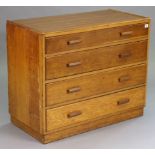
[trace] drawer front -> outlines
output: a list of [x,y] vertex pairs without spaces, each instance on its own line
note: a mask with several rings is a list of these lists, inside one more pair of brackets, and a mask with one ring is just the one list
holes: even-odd
[[106,71],[102,71],[95,73],[97,74],[86,75],[74,78],[67,79],[62,81],[53,82],[53,83],[46,84],[46,102],[47,106],[74,100],[100,94],[107,92],[132,86],[145,83],[146,75],[146,65],[138,65],[140,66],[129,67],[122,69]]
[[86,48],[88,47],[100,45],[108,42],[121,40],[125,39],[129,39],[134,37],[143,36],[148,34],[148,30],[144,25],[146,24],[135,24],[137,25],[119,26],[121,27],[110,28],[98,30],[87,32],[78,33],[52,37],[48,38],[46,38],[45,42],[46,54],[50,54],[60,52],[73,50],[81,48]]
[[56,56],[51,58],[47,58],[46,61],[46,80],[62,77],[91,71],[103,69],[116,66],[124,65],[137,62],[146,60],[147,52],[147,41],[141,41],[139,42],[131,43],[114,46],[107,47],[94,49],[80,52],[65,54],[60,56]]
[[114,113],[122,112],[129,109],[137,107],[144,106],[145,102],[145,87],[141,87],[133,89],[132,89],[110,95],[100,97],[75,103],[76,104],[72,104],[65,106],[47,110],[46,115],[47,113],[47,131],[58,129],[62,127],[64,127],[78,125],[78,123],[82,123],[82,122],[91,120],[105,116],[112,115],[116,114]]

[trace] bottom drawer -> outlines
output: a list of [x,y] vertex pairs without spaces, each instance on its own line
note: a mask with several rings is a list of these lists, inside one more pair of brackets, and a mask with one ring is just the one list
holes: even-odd
[[64,106],[52,109],[48,109],[46,112],[47,116],[46,126],[47,124],[47,131],[58,129],[62,127],[71,126],[86,121],[102,117],[105,115],[112,115],[116,113],[140,106],[144,106],[145,102],[145,87],[140,87],[138,88],[132,89],[105,96],[100,97],[91,99]]

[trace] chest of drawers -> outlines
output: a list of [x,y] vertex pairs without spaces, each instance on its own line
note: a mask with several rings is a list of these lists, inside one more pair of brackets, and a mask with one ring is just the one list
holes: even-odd
[[100,11],[59,16],[7,21],[7,39],[8,61],[9,112],[12,122],[17,126],[42,142],[46,143],[101,127],[125,120],[137,117],[143,115],[145,103],[146,85],[147,62],[150,22],[149,18],[113,10]]

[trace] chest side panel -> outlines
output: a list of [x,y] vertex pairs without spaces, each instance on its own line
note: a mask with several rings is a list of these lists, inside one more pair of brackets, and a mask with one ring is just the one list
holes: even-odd
[[7,26],[7,39],[8,61],[8,87],[9,93],[9,111],[12,117],[16,118],[18,120],[23,123],[27,126],[31,127],[34,130],[40,132],[40,107],[42,103],[42,66],[41,55],[40,44],[41,38],[38,34],[31,31],[27,29],[25,29],[12,23],[8,21]]

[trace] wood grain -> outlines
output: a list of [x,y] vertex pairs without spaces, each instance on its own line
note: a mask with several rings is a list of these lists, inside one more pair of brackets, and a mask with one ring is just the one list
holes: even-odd
[[47,134],[41,135],[40,133],[36,133],[36,131],[34,131],[28,126],[27,126],[18,120],[12,117],[11,118],[12,121],[15,125],[23,130],[32,136],[37,139],[44,144],[54,141],[62,139],[68,137],[85,132],[102,127],[116,123],[130,119],[144,115],[143,114],[143,108],[138,108],[140,107],[126,111],[125,112],[116,114],[109,117],[105,117],[91,121],[87,122],[87,123],[72,127],[73,128],[68,128],[61,130],[56,131],[58,132],[52,132]]
[[97,120],[94,120],[84,124],[78,125],[80,126],[75,126],[71,128],[67,128],[59,131],[47,134],[44,137],[44,141],[41,141],[46,144],[47,143],[57,140],[61,139],[78,134],[85,132],[102,127],[116,123],[130,119],[143,115],[143,108],[138,108],[134,110],[125,111],[122,113],[113,115],[113,116],[108,117]]
[[[69,79],[51,83],[47,84],[46,85],[46,102],[47,106],[57,104],[64,102],[66,102],[77,99],[99,94],[112,91],[114,90],[118,90],[122,88],[126,88],[132,86],[136,86],[136,85],[145,83],[146,75],[146,68],[145,64],[144,64],[137,66],[129,67],[122,69],[106,71],[103,70],[101,73],[101,71],[95,74],[92,74],[75,78],[71,78]],[[69,93],[68,95],[68,89],[72,89],[78,87],[79,87],[80,91],[73,93]],[[130,78],[126,81],[120,82],[119,79],[125,77],[123,76],[127,76]]]
[[42,103],[42,86],[40,82],[42,81],[42,71],[40,57],[41,56],[40,45],[39,43],[41,39],[39,35],[27,29],[24,29],[16,25],[15,25],[8,21],[7,24],[7,37],[8,59],[8,73],[9,107],[9,111],[11,115],[20,121],[31,127],[34,130],[40,132],[41,128],[40,127],[40,106]]
[[81,52],[89,50],[98,49],[96,48],[101,48],[105,47],[118,45],[132,43],[142,41],[146,41],[148,40],[148,36],[138,36],[140,37],[136,37],[127,39],[121,40],[110,42],[95,46],[77,49],[73,50],[75,49],[69,51],[65,51],[56,53],[46,54],[45,55],[46,58],[51,58],[55,56],[59,56],[65,54],[80,52],[81,50]]
[[58,16],[7,21],[7,40],[8,62],[8,82],[9,104],[9,110],[12,122],[19,127],[43,143],[46,143],[101,127],[125,120],[143,115],[146,97],[145,91],[146,89],[146,74],[148,62],[148,54],[150,31],[150,18],[114,10],[109,10]]
[[[79,123],[97,118],[103,116],[123,111],[136,107],[140,106],[144,106],[145,100],[145,87],[140,87],[138,88],[129,90],[101,97],[76,103],[65,106],[47,110],[47,131],[53,130],[57,130],[62,127],[78,125],[78,123]],[[70,114],[76,111],[80,111],[81,112],[80,114],[70,118],[66,117]],[[117,103],[124,99],[128,99],[129,100],[127,103],[123,104],[119,104]]]
[[16,20],[14,21],[15,23],[31,29],[38,32],[43,33],[49,36],[59,35],[78,32],[85,31],[91,31],[95,29],[105,28],[115,26],[124,25],[128,25],[134,23],[146,22],[150,19],[147,17],[140,16],[123,12],[115,10],[107,9],[109,10],[100,10],[98,11],[75,14],[71,14],[59,16],[53,16],[36,18],[28,19]]
[[[73,75],[86,72],[108,68],[116,66],[120,66],[134,63],[146,60],[147,58],[147,41],[139,41],[141,42],[137,42],[112,46],[88,50],[65,54],[48,58],[46,58],[46,78],[47,80],[61,77]],[[76,64],[73,66],[67,66],[70,64]]]
[[[70,50],[82,48],[94,46],[104,44],[110,42],[127,39],[136,37],[141,36],[147,36],[149,30],[144,27],[144,24],[138,24],[134,25],[120,26],[119,27],[103,29],[99,30],[95,30],[95,31],[79,33],[64,35],[52,37],[47,38],[46,41],[45,45],[46,49],[46,54],[55,53],[66,51],[70,51]],[[68,42],[71,41],[75,41],[79,40],[81,42],[69,45]],[[123,35],[120,34],[124,32],[132,32],[131,34]]]

